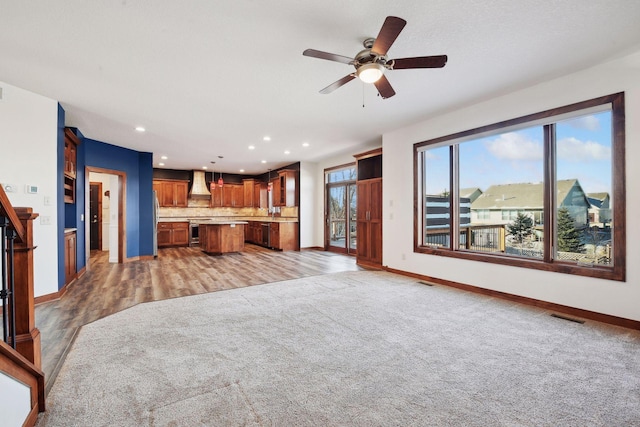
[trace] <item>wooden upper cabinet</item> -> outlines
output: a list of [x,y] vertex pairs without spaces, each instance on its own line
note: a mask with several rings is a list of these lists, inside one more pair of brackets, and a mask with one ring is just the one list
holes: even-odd
[[76,178],[77,170],[77,147],[79,144],[79,140],[70,128],[65,128],[64,137],[64,174],[73,178]]
[[154,180],[153,183],[153,189],[156,193],[156,196],[158,200],[158,204],[160,204],[162,200],[162,195],[163,197],[162,191],[163,187],[161,182],[159,181]]
[[211,196],[210,207],[244,207],[244,184],[226,183],[221,187],[212,182],[210,188]]
[[280,197],[281,193],[280,188],[280,181],[278,177],[276,177],[270,181],[271,186],[271,190],[272,206],[281,206],[281,202]]
[[222,190],[223,189],[218,186],[212,181],[210,185],[210,190],[211,196],[210,203],[210,207],[222,207],[223,205],[223,199]]
[[261,182],[254,182],[254,207],[262,208],[264,209],[268,208],[268,196],[267,183]]
[[229,207],[244,207],[244,186],[241,184],[225,184],[223,188],[224,202],[224,206]]
[[63,175],[64,197],[64,203],[75,203],[75,193],[77,170],[77,147],[80,142],[78,138],[70,128],[65,128],[64,135],[64,164]]
[[244,207],[266,208],[268,207],[267,194],[267,184],[256,180],[256,179],[243,179],[244,199]]
[[244,206],[247,207],[257,207],[256,205],[254,188],[256,181],[255,179],[244,179],[243,182]]
[[156,190],[160,207],[187,207],[188,201],[188,181],[154,180],[153,185],[154,190]]
[[292,170],[280,170],[278,173],[278,177],[271,181],[272,182],[273,202],[273,206],[285,206],[287,207],[296,206],[296,171]]

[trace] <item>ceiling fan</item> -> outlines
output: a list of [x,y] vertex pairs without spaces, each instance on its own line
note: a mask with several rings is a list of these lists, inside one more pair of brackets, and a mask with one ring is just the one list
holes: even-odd
[[303,55],[342,63],[355,66],[356,71],[340,79],[321,90],[321,94],[328,94],[358,77],[365,83],[373,83],[381,96],[385,99],[394,96],[395,92],[384,74],[385,70],[428,68],[443,68],[448,60],[446,55],[416,57],[396,59],[387,58],[387,52],[406,24],[406,20],[389,15],[385,20],[377,38],[366,38],[363,43],[365,49],[361,51],[353,58],[311,49],[304,50]]

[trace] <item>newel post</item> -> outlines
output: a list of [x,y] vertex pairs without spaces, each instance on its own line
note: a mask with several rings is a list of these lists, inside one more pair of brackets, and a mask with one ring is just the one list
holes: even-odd
[[31,208],[14,208],[25,232],[23,242],[15,242],[14,249],[14,287],[16,338],[16,350],[39,369],[41,368],[41,341],[40,332],[35,326],[34,287],[34,268],[33,255],[35,247],[33,243],[33,220],[38,217],[38,213],[33,213]]

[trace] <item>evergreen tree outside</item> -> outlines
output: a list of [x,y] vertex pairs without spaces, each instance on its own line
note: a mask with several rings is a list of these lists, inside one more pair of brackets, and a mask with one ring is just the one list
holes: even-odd
[[513,222],[507,226],[509,234],[513,236],[514,242],[518,243],[522,243],[526,237],[532,234],[533,230],[533,221],[531,217],[523,213],[519,212]]
[[574,221],[566,207],[558,209],[557,226],[557,237],[558,251],[576,253],[582,253],[584,249],[584,245],[581,240],[581,233],[575,227]]

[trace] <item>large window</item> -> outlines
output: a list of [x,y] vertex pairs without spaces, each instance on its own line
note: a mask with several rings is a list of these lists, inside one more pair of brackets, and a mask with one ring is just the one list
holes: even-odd
[[414,145],[415,169],[415,251],[425,253],[617,280],[625,280],[624,94],[620,93],[420,143]]

